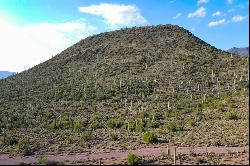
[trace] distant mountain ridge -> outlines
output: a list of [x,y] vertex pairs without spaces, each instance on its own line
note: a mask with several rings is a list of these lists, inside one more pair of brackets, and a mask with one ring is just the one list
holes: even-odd
[[227,51],[233,54],[241,55],[245,55],[245,56],[249,55],[249,47],[244,47],[240,48],[234,47],[228,50]]
[[6,78],[12,75],[15,75],[16,73],[16,72],[2,71],[0,71],[0,79]]

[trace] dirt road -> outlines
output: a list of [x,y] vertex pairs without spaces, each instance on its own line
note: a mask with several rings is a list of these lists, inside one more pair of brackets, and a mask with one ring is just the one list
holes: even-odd
[[[85,159],[96,160],[102,159],[117,158],[126,158],[129,152],[134,153],[140,156],[157,156],[163,153],[167,154],[167,148],[165,147],[158,147],[154,148],[141,148],[136,150],[118,151],[112,151],[104,153],[105,152],[93,153],[90,154],[86,153],[68,155],[66,154],[50,155],[46,155],[47,160],[52,161],[60,161],[69,164],[73,162],[87,160]],[[195,154],[212,153],[221,154],[237,152],[245,152],[249,153],[249,146],[245,146],[245,147],[200,147],[193,148],[187,147],[177,147],[176,150],[177,154],[188,154],[195,153]],[[10,157],[9,155],[5,154],[0,154],[0,165],[14,165],[22,163],[31,164],[37,163],[39,159],[35,156],[25,156],[27,157],[16,156]],[[174,147],[170,147],[170,153],[173,154],[174,152]]]

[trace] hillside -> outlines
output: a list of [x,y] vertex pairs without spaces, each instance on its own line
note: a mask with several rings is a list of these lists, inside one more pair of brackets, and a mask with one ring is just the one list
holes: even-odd
[[228,50],[226,50],[230,53],[238,55],[249,56],[249,47],[239,48],[234,47],[232,48]]
[[91,151],[95,149],[128,149],[148,146],[142,136],[146,131],[152,132],[159,139],[158,143],[182,146],[239,146],[248,145],[248,95],[249,81],[248,58],[244,57],[233,56],[208,44],[196,37],[190,32],[178,26],[172,25],[154,26],[129,28],[116,31],[103,33],[84,39],[47,61],[17,75],[0,81],[0,129],[1,133],[0,152],[11,153],[15,151],[26,154],[19,145],[25,136],[29,145],[26,149],[30,153],[71,153]]

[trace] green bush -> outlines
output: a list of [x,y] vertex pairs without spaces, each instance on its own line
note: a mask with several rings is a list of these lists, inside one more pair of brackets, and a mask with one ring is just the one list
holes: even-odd
[[79,131],[77,132],[81,131],[81,130],[83,126],[82,121],[79,119],[78,119],[74,121],[74,125],[73,129],[74,127],[74,131]]
[[150,128],[159,128],[159,126],[160,126],[158,122],[154,121],[151,121],[151,120],[147,123],[147,127]]
[[167,125],[167,127],[168,131],[172,132],[176,132],[177,131],[177,127],[176,124],[175,124],[171,122]]
[[107,124],[108,127],[113,129],[122,127],[123,123],[121,120],[116,119],[112,119],[108,121]]
[[3,139],[3,144],[7,146],[12,146],[17,144],[18,142],[18,140],[12,136],[4,136]]
[[30,147],[29,140],[28,138],[23,138],[19,141],[18,146],[18,151],[22,154],[26,156],[26,155],[30,155],[32,152]]
[[47,165],[47,161],[46,157],[42,156],[39,156],[38,159],[38,165]]
[[56,129],[57,127],[56,120],[53,120],[49,125],[50,128],[52,129]]
[[187,123],[192,127],[194,127],[196,124],[196,120],[192,118],[190,118]]
[[108,134],[110,135],[109,136],[112,141],[117,141],[119,139],[116,133],[112,132]]
[[131,153],[129,153],[127,157],[127,164],[130,165],[138,165],[139,163],[140,158],[136,155]]
[[238,120],[238,116],[235,114],[231,112],[227,112],[226,114],[226,118],[229,120]]
[[184,120],[179,120],[181,121],[177,121],[176,125],[177,127],[177,131],[183,131],[186,123]]
[[83,143],[89,140],[91,136],[91,132],[89,131],[85,131],[81,133],[80,136],[80,142]]
[[153,133],[149,132],[145,132],[143,135],[143,141],[147,143],[154,143],[158,141],[157,138]]
[[135,131],[136,130],[138,132],[142,132],[144,129],[144,121],[143,123],[142,119],[136,119]]
[[102,123],[101,123],[97,121],[93,121],[88,124],[88,128],[92,130],[95,130],[99,128],[102,128]]

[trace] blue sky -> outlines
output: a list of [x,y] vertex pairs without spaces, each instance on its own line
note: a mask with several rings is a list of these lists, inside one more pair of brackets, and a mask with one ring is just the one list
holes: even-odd
[[38,64],[50,58],[75,43],[81,39],[91,35],[106,31],[110,31],[124,27],[165,24],[176,24],[189,30],[197,36],[215,47],[226,50],[232,47],[245,47],[249,45],[249,14],[249,4],[248,0],[154,0],[78,0],[0,0],[0,70],[18,71],[19,72]]

